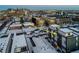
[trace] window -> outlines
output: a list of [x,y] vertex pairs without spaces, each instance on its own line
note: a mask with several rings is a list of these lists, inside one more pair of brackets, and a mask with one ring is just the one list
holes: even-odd
[[22,47],[21,50],[21,52],[27,51],[27,48],[26,47]]
[[27,48],[25,47],[18,47],[20,48],[15,48],[15,53],[19,53],[22,52],[27,51]]
[[14,50],[15,53],[20,53],[21,52],[21,48],[15,48],[15,52]]

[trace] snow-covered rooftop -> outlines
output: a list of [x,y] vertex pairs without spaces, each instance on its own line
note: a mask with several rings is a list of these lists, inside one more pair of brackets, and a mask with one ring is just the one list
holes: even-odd
[[[5,53],[8,45],[10,39],[8,38],[10,38],[10,34],[8,35],[9,34],[5,35],[4,35],[0,37],[0,50],[3,50],[1,51],[0,52],[1,52]],[[4,36],[4,37],[3,38],[3,36]]]
[[77,28],[71,27],[69,28],[75,31],[79,32],[79,29]]
[[8,29],[8,27],[6,27],[0,31],[0,35],[5,33]]
[[56,50],[51,48],[48,43],[47,45],[44,40],[43,42],[43,39],[45,38],[38,37],[40,38],[33,37],[33,40],[36,45],[37,46],[33,48],[34,52],[37,53],[56,53]]
[[8,30],[7,33],[20,33],[24,32],[20,29],[17,29],[13,30]]
[[24,26],[29,26],[30,25],[34,26],[35,25],[31,22],[24,22]]
[[22,26],[20,23],[21,22],[16,22],[12,24],[11,23],[10,27]]
[[12,47],[12,51],[10,52],[14,52],[15,50],[15,48],[19,48],[27,46],[25,38],[23,34],[19,35],[14,34],[13,43]]
[[68,29],[68,28],[62,28],[59,30],[65,33],[71,33],[73,31]]

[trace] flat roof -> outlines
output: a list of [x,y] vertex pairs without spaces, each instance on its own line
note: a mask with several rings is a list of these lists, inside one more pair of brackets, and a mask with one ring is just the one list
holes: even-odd
[[7,33],[19,33],[24,32],[20,29],[16,29],[12,30],[8,30]]
[[32,22],[24,22],[24,24],[25,26],[34,25]]
[[67,33],[69,33],[73,31],[67,28],[61,28],[60,31]]
[[0,31],[0,34],[4,34],[8,29],[8,27],[6,27]]
[[[6,37],[4,37],[0,38],[0,49],[2,49],[2,52],[5,53],[7,48],[8,42],[9,42],[10,34],[8,36],[8,33]],[[4,36],[4,35],[3,34],[3,36]]]
[[28,28],[24,28],[22,29],[26,32],[30,32],[35,30],[37,28],[29,27]]
[[10,24],[11,25],[12,22],[10,22],[6,25],[7,28]]
[[54,24],[50,25],[50,26],[54,27],[58,27],[60,25]]
[[79,29],[77,28],[71,27],[69,28],[75,31],[79,32]]
[[36,47],[33,47],[34,52],[37,53],[55,53],[58,52],[54,49],[53,49],[47,44],[42,40],[45,38],[37,37],[39,38],[33,37],[33,40],[36,45]]
[[17,48],[23,47],[27,46],[25,38],[23,34],[22,35],[18,35],[14,34],[13,43],[12,47],[12,51],[10,52],[14,52],[14,49]]
[[17,26],[21,26],[20,22],[16,22],[12,24],[11,23],[10,27]]
[[18,36],[14,37],[15,42],[18,48],[19,47],[26,46],[26,43],[24,35],[16,35]]

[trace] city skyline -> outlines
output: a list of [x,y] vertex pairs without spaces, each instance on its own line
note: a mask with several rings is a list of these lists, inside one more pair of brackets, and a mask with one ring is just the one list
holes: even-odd
[[24,8],[32,10],[79,10],[79,5],[0,5],[0,10],[5,10],[9,8],[15,9],[18,8]]

